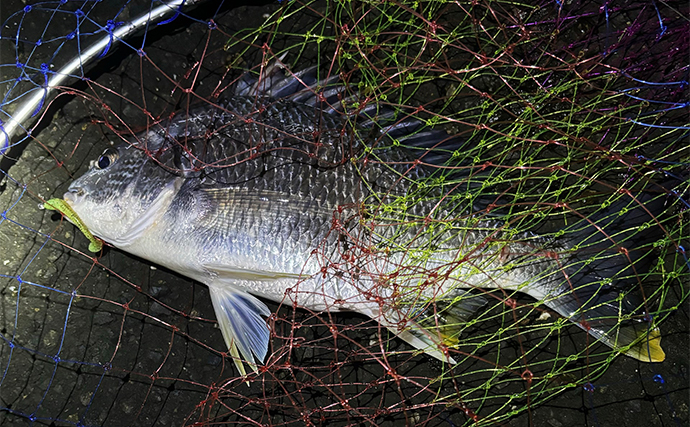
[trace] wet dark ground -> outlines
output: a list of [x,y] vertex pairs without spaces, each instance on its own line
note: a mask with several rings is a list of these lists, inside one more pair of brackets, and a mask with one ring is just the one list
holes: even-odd
[[[270,370],[264,380],[252,381],[249,388],[236,379],[234,369],[221,353],[224,349],[205,287],[110,248],[96,262],[86,250],[86,241],[70,224],[61,224],[59,215],[38,209],[39,200],[61,195],[71,180],[107,146],[107,127],[93,119],[142,128],[146,123],[140,109],[126,101],[147,99],[146,109],[164,115],[182,106],[180,94],[150,66],[144,66],[130,47],[113,49],[88,75],[100,88],[80,81],[75,90],[98,94],[111,111],[99,107],[99,103],[66,93],[53,102],[35,137],[10,151],[16,161],[4,161],[0,206],[6,212],[0,225],[0,333],[6,338],[0,345],[0,422],[4,425],[190,425],[197,421],[247,425],[302,425],[307,418],[317,425],[394,425],[427,423],[436,426],[463,425],[468,418],[456,408],[428,407],[416,400],[421,387],[361,386],[379,378],[380,366],[364,358],[347,359],[354,343],[368,343],[377,330],[374,324],[355,314],[314,317],[309,313],[268,304],[277,313],[272,351],[283,352],[288,341],[312,343],[293,350],[289,368]],[[690,344],[688,338],[688,304],[686,300],[662,325],[665,362],[649,365],[619,355],[589,389],[578,384],[500,424],[512,426],[675,426],[688,425]],[[147,54],[170,76],[185,76],[206,47],[207,26],[180,18],[173,24],[150,32],[145,43]],[[203,21],[212,16],[227,33],[260,26],[264,15],[279,7],[272,3],[261,8],[247,7],[197,10],[194,15]],[[436,378],[444,373],[440,363],[423,354],[412,359],[400,358],[399,372],[410,378]],[[206,97],[214,89],[203,85],[203,76],[218,76],[229,56],[209,54],[194,92]],[[327,423],[329,408],[359,392],[352,414],[336,409],[337,417]],[[17,29],[4,28],[0,64],[14,64],[16,50],[3,38]],[[21,35],[31,40],[46,27],[47,22],[25,22]],[[3,1],[0,22],[25,6],[21,1]],[[72,28],[73,15],[56,16],[49,25]],[[583,334],[571,327],[561,346],[583,338]],[[419,409],[388,413],[384,409],[419,404]],[[323,323],[334,323],[341,327],[337,341]],[[31,48],[23,44],[19,54],[29,59]],[[328,387],[320,387],[316,377],[332,381]],[[8,67],[2,67],[0,81],[7,81]],[[429,394],[421,391],[421,402],[430,402]],[[529,405],[519,398],[508,405]],[[269,360],[286,361],[279,353]],[[681,297],[672,290],[667,300]],[[112,16],[113,10],[103,9],[103,16]],[[46,61],[36,54],[32,62]],[[390,346],[405,346],[393,339]],[[333,360],[348,361],[334,366]],[[62,168],[55,161],[67,161]],[[410,400],[401,403],[401,394]]]

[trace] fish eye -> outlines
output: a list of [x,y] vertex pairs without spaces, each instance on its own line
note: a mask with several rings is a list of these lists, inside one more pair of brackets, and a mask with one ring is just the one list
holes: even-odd
[[99,158],[96,164],[99,169],[105,169],[115,162],[119,156],[118,151],[113,148],[107,148]]

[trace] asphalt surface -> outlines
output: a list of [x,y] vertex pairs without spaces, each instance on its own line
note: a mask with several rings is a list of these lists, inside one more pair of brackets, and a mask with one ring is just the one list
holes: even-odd
[[[223,357],[224,343],[215,323],[207,288],[110,247],[96,261],[87,250],[87,240],[57,214],[39,209],[40,200],[59,196],[115,136],[104,123],[115,123],[117,128],[144,129],[148,120],[141,107],[162,117],[185,106],[186,99],[163,74],[189,83],[185,76],[201,56],[204,60],[193,91],[202,98],[210,95],[233,57],[222,51],[223,35],[219,30],[207,47],[208,25],[180,17],[176,21],[131,40],[131,46],[143,45],[155,68],[128,47],[116,46],[86,74],[92,81],[76,83],[50,104],[34,136],[11,150],[12,158],[3,160],[0,193],[0,208],[6,212],[0,223],[0,332],[5,339],[0,342],[0,425],[51,425],[158,426],[239,424],[244,425],[402,425],[459,426],[469,419],[459,406],[433,405],[434,398],[485,380],[479,375],[465,378],[457,372],[441,386],[426,386],[426,379],[451,376],[440,363],[425,355],[399,357],[392,362],[404,381],[394,381],[374,358],[358,350],[360,344],[374,352],[379,341],[376,323],[352,313],[320,314],[268,304],[276,316],[271,319],[275,334],[270,351],[271,369],[246,385],[237,378],[230,359]],[[519,406],[531,408],[499,424],[514,426],[679,426],[688,424],[689,382],[688,301],[683,302],[662,325],[665,362],[649,365],[622,356],[614,359],[604,374],[593,379],[591,387],[581,385],[588,368],[585,364],[572,371],[578,385],[564,388],[542,403],[497,398],[487,399],[485,405],[467,401],[467,407],[480,415],[511,412]],[[273,3],[260,7],[205,7],[193,13],[202,22],[212,17],[226,34],[262,25],[264,15],[281,7]],[[11,25],[2,29],[0,64],[14,64],[16,51],[31,65],[47,61],[56,46],[44,43],[45,51],[5,38],[18,32]],[[58,14],[47,20],[23,21],[21,38],[37,41],[45,28],[67,35],[74,27],[74,14]],[[26,7],[22,1],[3,1],[0,21],[13,24],[12,13]],[[571,326],[560,345],[576,347],[586,335]],[[382,338],[389,351],[410,349],[394,338]],[[516,384],[508,383],[485,393],[509,396]],[[95,16],[113,17],[119,6],[103,6]],[[0,81],[8,82],[10,67],[1,67]],[[669,291],[668,302],[682,297],[681,291]],[[248,62],[261,56],[256,50],[243,56]],[[70,57],[75,53],[66,48],[55,58]],[[40,84],[41,72],[28,73]],[[128,19],[132,5],[118,19]],[[44,7],[57,8],[57,1]],[[331,324],[340,328],[334,335]],[[572,379],[564,375],[563,385]]]

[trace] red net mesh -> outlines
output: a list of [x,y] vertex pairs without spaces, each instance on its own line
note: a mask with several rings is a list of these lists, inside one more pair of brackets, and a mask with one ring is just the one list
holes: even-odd
[[[681,425],[688,418],[687,380],[688,208],[688,14],[687,5],[635,2],[621,5],[593,2],[302,2],[297,0],[236,9],[215,1],[187,10],[128,39],[105,46],[101,60],[78,71],[75,82],[43,100],[19,137],[13,140],[1,164],[2,320],[0,403],[2,422],[48,425],[514,425],[656,425]],[[496,245],[502,257],[559,257],[557,252],[529,250],[534,235],[550,239],[584,239],[568,226],[586,217],[595,226],[610,206],[649,210],[650,221],[603,234],[624,251],[626,238],[644,237],[648,254],[644,266],[629,258],[635,274],[625,278],[643,298],[636,316],[660,328],[666,362],[643,363],[613,351],[539,301],[515,291],[468,285],[473,295],[481,295],[489,302],[465,322],[453,321],[446,351],[457,363],[443,363],[409,346],[377,321],[359,313],[291,308],[290,299],[323,291],[296,286],[281,303],[266,302],[271,311],[269,355],[255,374],[239,377],[216,323],[207,287],[111,247],[96,255],[86,252],[87,240],[59,215],[37,208],[44,200],[58,196],[112,143],[120,144],[144,129],[163,127],[176,112],[192,112],[198,105],[217,106],[249,72],[253,76],[278,59],[289,76],[314,65],[319,81],[335,76],[347,87],[338,100],[353,96],[344,110],[357,111],[371,104],[399,114],[385,125],[403,124],[410,116],[465,143],[458,149],[439,143],[415,158],[397,162],[381,156],[384,150],[414,146],[413,139],[388,141],[379,137],[347,140],[333,159],[387,164],[393,176],[371,194],[333,211],[332,232],[347,235],[347,243],[332,250],[317,244],[312,255],[330,278],[341,277],[375,300],[406,293],[413,302],[398,308],[400,328],[410,321],[448,316],[449,295],[419,296],[419,287],[432,289],[468,263],[482,269],[475,248]],[[147,2],[77,4],[69,1],[11,5],[4,2],[0,80],[3,90],[0,118],[6,124],[29,93],[41,93],[52,74],[97,37],[106,36],[154,5]],[[462,236],[458,223],[475,219],[496,221],[496,230],[440,267],[424,268],[406,260],[436,256],[439,249],[431,237]],[[373,227],[418,227],[420,234],[374,238],[351,223],[370,223]],[[405,216],[409,206],[434,202],[450,212],[444,217]],[[298,156],[318,155],[320,133],[283,130],[309,142]],[[231,168],[257,157],[252,151],[200,167]],[[364,124],[362,115],[341,113],[344,130]],[[430,178],[415,175],[420,163],[433,171]],[[194,141],[180,139],[173,142],[187,149]],[[603,258],[582,251],[596,266]],[[415,286],[402,286],[403,277],[414,278]],[[399,195],[405,184],[419,189]]]

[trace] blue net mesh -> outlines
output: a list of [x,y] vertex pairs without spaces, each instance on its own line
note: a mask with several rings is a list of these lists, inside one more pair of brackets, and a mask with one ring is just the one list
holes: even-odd
[[[688,63],[690,23],[687,4],[632,2],[623,6],[600,2],[391,2],[377,6],[371,3],[286,1],[239,7],[216,1],[181,5],[122,39],[115,35],[137,17],[166,3],[158,1],[63,1],[25,2],[3,0],[0,11],[0,212],[0,422],[4,425],[139,426],[244,424],[265,425],[685,425],[688,421],[688,330],[690,171]],[[650,364],[616,354],[526,296],[494,294],[496,302],[463,333],[458,352],[467,356],[462,364],[449,366],[417,352],[364,316],[354,313],[313,312],[269,302],[272,335],[268,358],[255,376],[239,378],[217,326],[207,287],[111,247],[92,255],[82,234],[59,214],[42,208],[43,201],[60,196],[103,149],[194,105],[214,103],[243,73],[283,54],[293,72],[315,64],[325,77],[340,73],[365,95],[393,107],[412,106],[422,120],[477,143],[467,156],[477,164],[500,166],[494,177],[511,183],[508,218],[523,230],[533,229],[533,222],[567,205],[576,214],[587,212],[583,192],[626,194],[651,186],[666,199],[649,280],[655,286],[646,290],[647,316],[660,327],[666,361]],[[99,40],[101,48],[52,90],[49,80]],[[543,172],[539,180],[556,182],[540,195],[530,185]],[[573,161],[559,170],[554,159],[566,152]],[[20,122],[13,120],[29,104]]]

